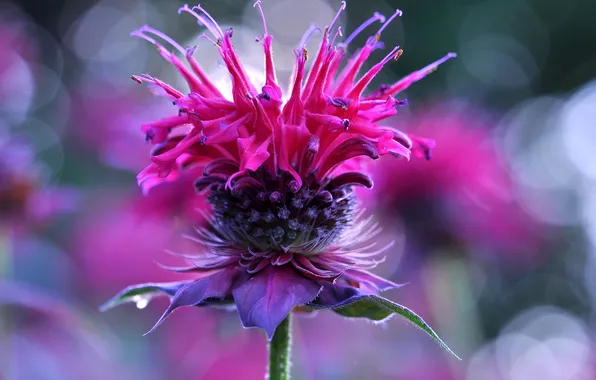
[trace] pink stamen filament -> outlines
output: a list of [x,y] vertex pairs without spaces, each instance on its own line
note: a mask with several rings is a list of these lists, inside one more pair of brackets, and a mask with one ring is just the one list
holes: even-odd
[[[173,39],[166,34],[158,30],[147,25],[145,25],[137,31],[140,34],[134,34],[142,38],[141,34],[144,32],[150,33],[162,39],[170,44],[184,56],[186,53],[186,49],[185,49]],[[154,39],[151,43],[155,43]]]
[[457,53],[450,52],[443,57],[436,61],[422,68],[417,71],[420,75],[425,76],[437,70],[440,65],[453,58],[457,57]]
[[203,33],[199,38],[205,39],[212,43],[212,44],[217,45],[218,45],[217,41],[213,40],[212,38],[207,35]]
[[330,44],[330,48],[334,46],[335,42],[336,39],[338,35],[342,37],[343,37],[343,35],[342,31],[341,26],[339,26]]
[[395,46],[389,54],[384,57],[381,61],[373,66],[356,84],[348,93],[347,98],[352,98],[360,95],[364,89],[381,69],[381,68],[399,54],[401,54],[399,46]]
[[264,30],[264,36],[267,36],[268,34],[268,33],[265,16],[262,8],[261,1],[262,0],[257,0],[253,5],[253,7],[258,7],[261,17]]
[[130,33],[131,36],[136,36],[141,38],[147,41],[156,46],[159,52],[166,60],[171,61],[172,57],[172,54],[159,43],[154,39],[146,35],[142,32],[142,31],[138,30]]
[[350,44],[363,30],[378,20],[382,23],[384,23],[386,19],[383,15],[377,12],[375,12],[373,16],[363,23],[351,33],[347,39],[340,45],[342,46],[346,46]]
[[339,9],[331,23],[326,29],[330,31],[338,20],[341,13],[345,10],[346,6],[346,1],[342,1],[342,3]]
[[316,31],[321,31],[319,27],[315,24],[311,24],[304,34],[303,35],[298,45],[299,49],[303,49],[305,48],[308,41]]
[[193,7],[192,10],[197,9],[205,14],[209,19],[212,23],[217,29],[221,35],[222,38],[224,35],[223,31],[213,17],[207,12],[202,8],[200,4],[197,4],[199,5]]
[[376,34],[377,35],[381,35],[385,28],[397,17],[402,15],[403,13],[401,10],[397,9],[396,10],[392,16],[385,22],[383,24],[380,28]]
[[208,20],[194,11],[195,6],[191,9],[186,3],[184,6],[178,9],[178,13],[187,12],[194,16],[199,24],[205,26],[218,40],[224,38],[224,34],[218,26],[214,25]]
[[140,30],[136,30],[132,32],[131,31],[130,36],[136,36],[141,38],[144,39],[152,44],[157,44],[157,41],[154,39],[144,34]]
[[399,46],[395,46],[388,55],[387,54],[380,63],[382,65],[384,65],[396,57],[399,58],[403,52],[403,50],[401,50]]

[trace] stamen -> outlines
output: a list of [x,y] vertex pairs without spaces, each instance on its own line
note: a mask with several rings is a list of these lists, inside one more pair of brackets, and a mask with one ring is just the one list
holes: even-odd
[[349,99],[337,97],[333,98],[327,95],[326,96],[329,104],[335,107],[342,108],[343,110],[347,110],[349,105],[352,103],[352,99]]
[[386,55],[380,63],[383,65],[387,64],[387,63],[393,59],[396,60],[402,55],[403,51],[399,46],[395,46],[388,55]]
[[299,49],[305,49],[306,45],[308,41],[316,31],[322,32],[321,31],[321,30],[316,24],[312,23],[311,23],[309,27],[303,35],[298,45]]
[[386,64],[393,59],[397,54],[398,56],[400,50],[399,46],[395,46],[389,54],[384,57],[381,61],[373,66],[351,89],[346,96],[348,98],[354,98],[361,95],[365,88],[380,71],[383,67]]
[[402,15],[403,13],[401,10],[397,9],[396,10],[392,16],[385,22],[383,24],[380,28],[376,34],[377,35],[381,35],[385,28],[397,17]]
[[157,44],[156,40],[144,34],[140,30],[135,30],[131,32],[130,31],[130,36],[136,36],[146,40],[147,41],[153,44]]
[[212,16],[202,8],[200,4],[197,4],[199,5],[193,7],[192,10],[197,9],[205,14],[220,33],[222,38],[224,35],[223,30],[220,28],[218,24]]
[[343,37],[343,35],[342,31],[341,26],[339,26],[330,44],[330,48],[334,46],[335,42],[336,39],[338,35],[342,37]]
[[[214,40],[210,37],[205,34],[203,34],[198,38],[202,38],[207,40],[213,44],[214,45],[220,46],[219,40],[217,41]],[[221,64],[224,66],[226,65]]]
[[131,34],[145,39],[154,44],[156,44],[155,40],[143,34],[145,32],[150,33],[162,39],[167,42],[171,45],[183,55],[187,54],[185,49],[173,39],[166,34],[158,30],[147,25],[144,25],[139,29],[131,33]]
[[253,5],[253,7],[258,7],[261,15],[263,27],[264,29],[264,36],[267,36],[268,34],[266,22],[265,17],[261,4],[261,0],[257,0]]
[[428,71],[429,73],[436,70],[438,66],[447,61],[450,59],[458,57],[457,56],[457,54],[453,52],[450,52],[440,59],[430,64],[429,65],[422,69],[422,71]]
[[351,33],[347,39],[341,44],[339,44],[343,47],[344,47],[348,45],[366,28],[378,20],[382,23],[384,23],[386,19],[383,15],[377,12],[375,12],[372,17],[367,20],[363,23]]
[[341,13],[345,10],[346,6],[346,1],[342,1],[340,8],[336,14],[330,25],[325,29],[327,30],[331,30],[336,22],[337,22]]
[[197,20],[198,24],[205,26],[218,40],[224,38],[224,35],[219,26],[213,24],[202,16],[197,13],[193,10],[196,7],[190,8],[187,3],[184,6],[178,9],[178,13],[187,12],[194,16]]

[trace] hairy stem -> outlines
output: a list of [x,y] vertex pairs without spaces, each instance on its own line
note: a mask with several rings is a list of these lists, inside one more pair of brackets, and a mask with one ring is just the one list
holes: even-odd
[[269,357],[268,380],[290,380],[291,358],[291,314],[287,314],[289,315],[279,324],[269,345]]

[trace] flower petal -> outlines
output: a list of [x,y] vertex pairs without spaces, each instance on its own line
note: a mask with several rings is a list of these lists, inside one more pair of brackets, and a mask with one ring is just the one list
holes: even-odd
[[239,273],[235,268],[227,268],[216,273],[208,277],[202,278],[188,283],[179,289],[172,298],[169,306],[154,326],[149,330],[147,334],[153,331],[169,316],[171,312],[180,307],[185,306],[196,306],[210,298],[225,298],[230,295],[231,289],[234,282],[238,277]]
[[309,303],[315,298],[321,289],[321,285],[299,274],[290,266],[269,266],[232,292],[237,306],[241,321],[245,328],[259,327],[265,330],[269,339],[272,339],[275,329],[295,306]]
[[378,276],[366,271],[352,269],[348,269],[342,274],[342,278],[358,282],[361,288],[368,290],[369,289],[372,291],[377,292],[384,291],[401,287],[404,284],[398,284],[391,281]]

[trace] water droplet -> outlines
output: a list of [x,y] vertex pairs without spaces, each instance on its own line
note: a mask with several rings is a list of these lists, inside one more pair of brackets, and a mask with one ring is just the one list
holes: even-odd
[[148,304],[151,298],[150,296],[136,295],[131,298],[131,301],[135,303],[136,307],[139,309],[144,309]]

